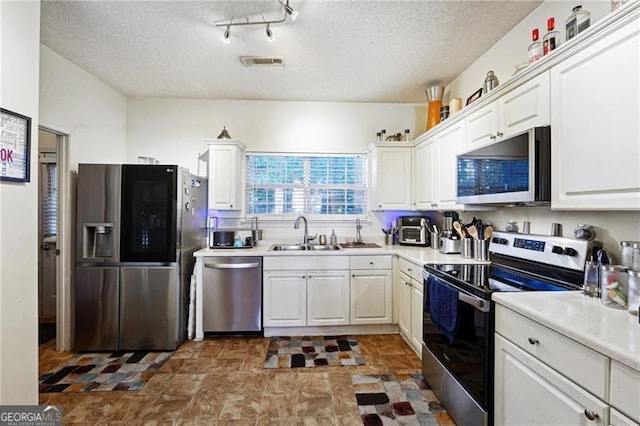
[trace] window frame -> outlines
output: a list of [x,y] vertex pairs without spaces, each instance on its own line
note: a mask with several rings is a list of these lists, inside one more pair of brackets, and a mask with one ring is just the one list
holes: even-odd
[[[317,224],[322,224],[351,223],[357,219],[364,221],[368,221],[369,204],[369,184],[368,167],[369,159],[367,153],[318,153],[296,152],[274,152],[248,151],[244,153],[243,188],[243,196],[245,217],[248,221],[251,218],[258,218],[261,224],[288,222],[301,215]],[[261,156],[306,157],[357,157],[363,159],[364,196],[363,197],[364,206],[363,213],[350,215],[342,214],[294,213],[270,214],[253,214],[249,213],[248,196],[248,156]]]

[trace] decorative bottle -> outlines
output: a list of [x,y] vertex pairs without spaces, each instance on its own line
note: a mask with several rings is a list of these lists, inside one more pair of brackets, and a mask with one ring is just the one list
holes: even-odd
[[529,64],[536,62],[540,57],[542,53],[542,48],[541,44],[539,40],[539,32],[538,28],[534,28],[532,32],[532,40],[533,40],[528,49],[528,60]]
[[590,13],[587,11],[582,9],[582,5],[577,5],[572,9],[572,13],[565,22],[566,32],[566,41],[567,41],[589,28],[590,24]]
[[548,31],[546,35],[544,36],[543,41],[543,55],[547,56],[546,55],[557,48],[560,44],[560,35],[558,31],[554,30],[555,22],[553,16],[547,20],[547,27]]

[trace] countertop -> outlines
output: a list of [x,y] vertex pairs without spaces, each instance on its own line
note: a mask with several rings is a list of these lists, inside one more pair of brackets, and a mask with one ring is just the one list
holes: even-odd
[[340,250],[324,251],[290,251],[280,252],[268,251],[273,243],[265,242],[261,242],[258,246],[253,248],[223,249],[217,249],[205,248],[195,252],[194,257],[233,256],[307,256],[311,255],[318,256],[329,255],[327,256],[376,255],[385,254],[396,255],[414,263],[420,264],[431,263],[439,264],[450,263],[489,263],[487,262],[479,262],[473,259],[463,258],[458,254],[443,254],[429,247],[417,247],[398,245],[386,245],[378,243],[381,247],[379,248],[344,248]]
[[599,299],[587,297],[578,291],[567,291],[565,292],[551,292],[495,293],[492,299],[497,303],[513,310],[533,320],[605,355],[631,368],[640,371],[640,325],[636,316],[631,315],[625,310],[621,310],[605,307]]

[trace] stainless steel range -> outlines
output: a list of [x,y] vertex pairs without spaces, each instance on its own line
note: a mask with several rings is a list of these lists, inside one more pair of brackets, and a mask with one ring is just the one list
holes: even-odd
[[512,233],[494,232],[490,244],[491,264],[428,264],[424,266],[423,343],[423,375],[458,425],[487,425],[493,423],[493,400],[494,310],[490,294],[502,291],[556,291],[579,290],[582,285],[584,264],[593,249],[588,241],[557,237]]

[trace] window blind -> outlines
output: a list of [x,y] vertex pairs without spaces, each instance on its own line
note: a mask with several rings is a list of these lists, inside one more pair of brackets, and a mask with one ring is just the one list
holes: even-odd
[[44,237],[57,236],[57,218],[58,198],[57,177],[58,171],[56,163],[43,163],[43,170],[45,174],[43,181],[44,185],[42,203],[42,220]]
[[247,154],[246,198],[247,214],[259,215],[278,214],[357,215],[366,213],[366,161],[364,156],[354,155],[337,156],[281,155]]

